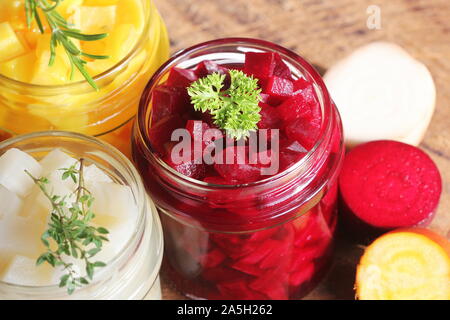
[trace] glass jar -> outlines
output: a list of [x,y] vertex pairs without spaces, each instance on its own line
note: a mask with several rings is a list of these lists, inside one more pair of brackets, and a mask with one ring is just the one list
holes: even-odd
[[83,158],[101,168],[113,181],[130,187],[139,210],[136,227],[132,236],[122,250],[110,261],[106,262],[108,266],[97,270],[93,281],[88,285],[77,289],[72,295],[68,295],[65,288],[60,288],[56,286],[20,286],[0,281],[0,300],[13,299],[161,299],[161,291],[159,273],[163,252],[163,241],[161,224],[155,206],[146,194],[141,178],[130,161],[114,148],[94,138],[74,133],[54,131],[55,132],[41,132],[18,136],[0,143],[0,155],[11,148],[17,148],[28,153],[37,159],[42,158],[53,149],[58,148],[75,158]]
[[[292,299],[302,297],[315,286],[324,275],[331,259],[337,216],[336,206],[337,190],[336,181],[343,157],[342,128],[339,115],[320,76],[308,62],[290,50],[262,40],[238,38],[229,38],[202,43],[178,53],[157,71],[144,91],[134,131],[132,149],[133,158],[148,190],[160,212],[165,238],[165,256],[162,270],[181,292],[189,298],[200,299]],[[151,147],[148,136],[150,122],[152,93],[156,86],[165,80],[170,69],[175,66],[193,70],[201,61],[210,60],[222,65],[237,67],[243,66],[245,51],[262,52],[278,52],[296,78],[303,77],[312,82],[321,105],[323,117],[321,133],[314,147],[303,159],[285,171],[260,181],[239,185],[215,185],[192,179],[178,173],[165,163]]]
[[165,25],[152,1],[141,0],[145,15],[145,25],[139,40],[124,59],[108,70],[94,77],[100,91],[96,91],[85,81],[75,82],[63,85],[36,85],[17,81],[0,74],[0,141],[12,135],[49,130],[65,130],[78,132],[97,137],[112,144],[125,154],[129,155],[130,140],[132,124],[143,88],[157,68],[169,57],[169,41]]

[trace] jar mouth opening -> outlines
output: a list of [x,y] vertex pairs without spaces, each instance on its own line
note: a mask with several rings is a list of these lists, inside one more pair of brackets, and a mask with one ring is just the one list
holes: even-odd
[[[201,43],[179,51],[175,54],[155,72],[144,90],[140,103],[138,111],[137,126],[138,133],[145,143],[145,148],[144,152],[176,180],[181,182],[185,182],[192,186],[203,188],[207,187],[217,189],[228,189],[256,187],[270,182],[277,181],[297,171],[312,162],[312,159],[316,152],[325,141],[326,135],[331,128],[332,123],[330,115],[332,109],[331,98],[319,73],[306,60],[296,53],[286,48],[268,41],[258,39],[237,37],[238,38],[222,38]],[[256,181],[248,183],[231,185],[222,185],[205,182],[185,176],[175,170],[156,154],[152,147],[147,134],[148,127],[146,122],[149,110],[151,94],[154,88],[158,85],[165,74],[173,67],[177,66],[184,61],[189,60],[191,55],[194,58],[201,57],[205,50],[216,47],[232,47],[240,50],[239,53],[244,53],[248,51],[265,52],[269,51],[276,52],[282,55],[298,66],[300,66],[296,68],[302,76],[308,76],[313,82],[315,90],[322,108],[322,124],[319,136],[314,145],[303,158],[288,168],[272,176]],[[198,59],[198,63],[202,61]]]
[[[113,75],[124,68],[133,58],[147,35],[151,24],[150,18],[155,7],[154,7],[145,1],[140,1],[143,3],[145,12],[145,23],[139,38],[135,45],[128,53],[125,57],[111,67],[99,74],[92,77],[93,81],[97,83]],[[46,90],[69,89],[76,89],[82,87],[91,88],[90,84],[85,80],[76,81],[64,84],[52,85],[47,85],[35,84],[27,82],[24,82],[10,78],[0,73],[0,82],[8,83],[16,87],[25,88],[33,90],[40,90],[44,91]],[[98,85],[99,89],[101,89],[102,85]],[[78,72],[78,69],[73,71]]]
[[[50,138],[54,139],[61,138],[65,138],[88,142],[98,146],[102,149],[106,149],[111,153],[110,157],[116,158],[121,163],[131,171],[132,178],[137,180],[135,182],[137,191],[134,195],[137,202],[139,215],[136,220],[136,227],[135,231],[124,246],[111,260],[107,261],[107,267],[99,271],[103,274],[106,274],[107,268],[111,268],[120,262],[134,244],[134,247],[140,243],[140,237],[142,236],[138,230],[144,226],[146,219],[152,218],[147,216],[147,209],[150,210],[150,208],[146,208],[146,194],[141,177],[129,159],[124,156],[121,152],[111,145],[107,143],[91,137],[78,133],[63,131],[43,131],[17,136],[0,142],[0,150],[7,148],[15,143],[38,138]],[[6,282],[0,280],[0,286],[29,290],[35,289],[40,290],[65,290],[60,288],[58,284],[52,285],[23,285]],[[93,285],[101,281],[102,279],[93,280],[90,284],[77,290],[80,291]]]

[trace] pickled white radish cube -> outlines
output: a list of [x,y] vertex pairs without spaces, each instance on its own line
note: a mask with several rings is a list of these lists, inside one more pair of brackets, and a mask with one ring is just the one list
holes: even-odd
[[26,153],[15,148],[12,148],[5,152],[0,158],[0,184],[22,197],[26,195],[31,189],[34,184],[33,180],[24,172],[28,170],[34,177],[39,178],[42,171],[42,167],[33,157]]
[[46,224],[37,220],[20,217],[10,217],[0,220],[0,253],[12,253],[26,256],[32,258],[37,258],[39,254],[43,252],[44,246],[40,240],[41,236],[45,230]]
[[51,280],[53,273],[52,267],[48,264],[44,263],[36,267],[36,259],[32,259],[25,256],[18,255],[13,258],[8,267],[3,273],[2,280],[6,282],[18,285],[33,286],[42,286],[51,284]]
[[123,220],[122,223],[112,227],[107,228],[110,233],[105,236],[108,238],[108,242],[104,242],[102,250],[92,258],[94,259],[92,260],[106,262],[110,261],[121,252],[133,235],[135,231],[135,221],[129,220]]
[[[59,149],[55,149],[50,152],[43,158],[39,161],[42,167],[42,176],[47,176],[56,171],[63,168],[68,168],[77,163],[78,160],[69,156],[68,154],[64,152]],[[62,171],[58,171],[61,173],[62,175]]]
[[0,186],[0,219],[11,216],[18,215],[22,207],[22,199],[14,193],[9,190],[3,186],[1,184]]
[[88,181],[92,182],[103,182],[112,183],[113,181],[104,171],[100,169],[94,164],[87,166],[84,170],[84,179],[87,183]]
[[[94,199],[92,210],[99,219],[103,216],[117,218],[117,221],[134,220],[137,215],[137,206],[131,190],[129,186],[126,186],[115,183],[99,182],[91,182],[86,184]],[[108,225],[103,227],[109,227]]]
[[[52,208],[51,202],[49,200],[38,186],[33,186],[31,193],[24,198],[22,210],[21,210],[19,215],[23,217],[31,217],[38,220],[42,222],[48,222]],[[66,197],[65,201],[68,207],[76,200],[76,196],[73,192],[73,189],[69,188],[65,182],[61,180],[56,179],[52,179],[45,186],[47,190],[52,196],[56,195],[61,198]]]

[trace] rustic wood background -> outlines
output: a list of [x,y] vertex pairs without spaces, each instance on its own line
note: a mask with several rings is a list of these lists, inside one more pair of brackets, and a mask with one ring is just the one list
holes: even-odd
[[[154,0],[168,27],[173,52],[200,42],[217,38],[236,36],[255,37],[275,42],[299,53],[320,69],[324,70],[359,46],[378,40],[388,40],[400,45],[429,67],[437,86],[437,107],[429,129],[421,146],[436,162],[442,174],[444,186],[440,206],[436,217],[431,225],[432,229],[450,238],[450,43],[450,0],[236,0]],[[354,295],[352,290],[356,263],[362,252],[361,247],[356,244],[344,242],[339,244],[334,265],[327,278],[306,299],[352,299]],[[378,5],[381,10],[381,30],[371,30],[367,29],[367,8],[372,5]],[[163,298],[168,299],[183,299],[165,280],[163,286]]]

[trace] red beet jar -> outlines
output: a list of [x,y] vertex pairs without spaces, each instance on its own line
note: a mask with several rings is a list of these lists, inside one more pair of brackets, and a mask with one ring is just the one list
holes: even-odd
[[[311,290],[324,275],[331,260],[337,217],[336,205],[337,195],[337,177],[343,159],[342,128],[339,115],[320,76],[309,63],[292,51],[266,41],[240,38],[228,38],[203,43],[182,51],[174,56],[156,72],[143,93],[133,136],[133,158],[148,190],[160,212],[165,238],[165,259],[163,271],[181,293],[193,299],[292,299],[301,298]],[[164,162],[152,148],[147,135],[150,127],[152,94],[155,88],[167,79],[168,72],[175,66],[186,69],[193,69],[202,61],[211,60],[221,65],[240,67],[244,62],[245,51],[262,52],[277,52],[290,69],[294,78],[302,77],[313,83],[322,111],[322,123],[320,135],[311,150],[298,162],[284,171],[259,181],[240,185],[215,185],[183,176]]]

